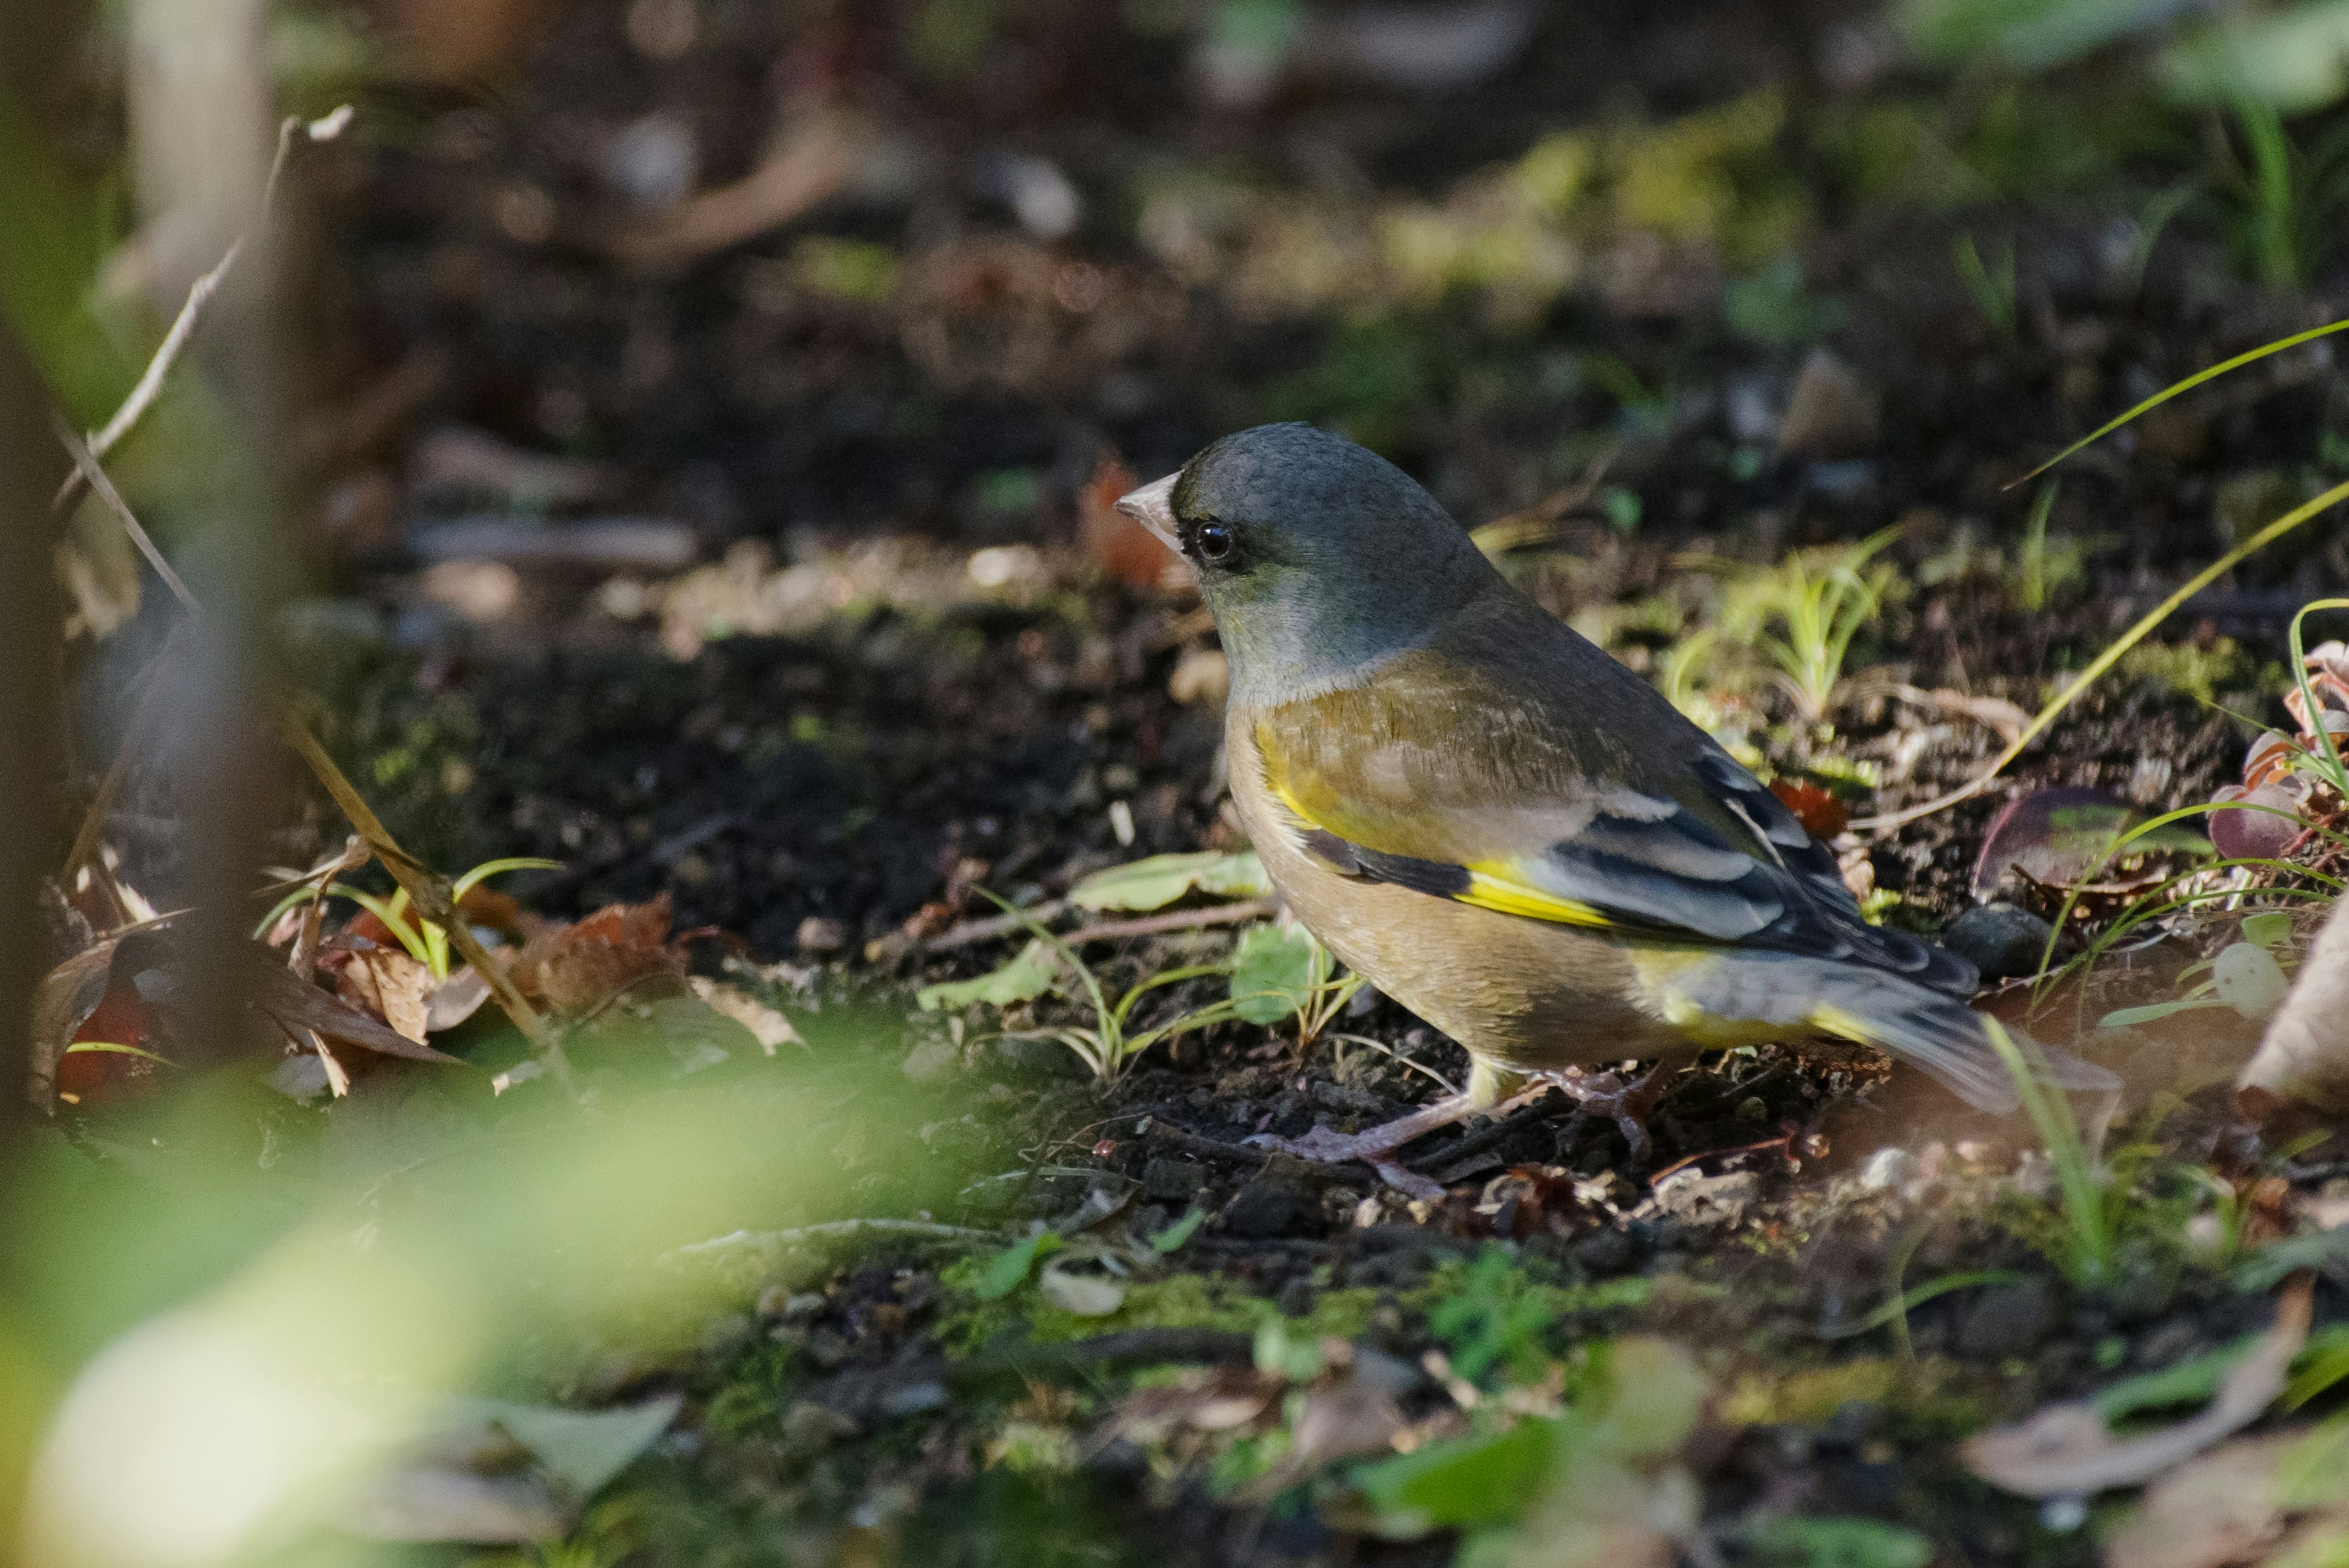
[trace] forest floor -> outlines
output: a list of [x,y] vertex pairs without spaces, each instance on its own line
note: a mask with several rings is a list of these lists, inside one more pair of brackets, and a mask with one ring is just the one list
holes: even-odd
[[[2320,519],[2193,599],[1971,799],[1885,830],[1846,828],[1967,784],[2062,686],[2189,573],[2343,475],[2349,421],[2323,339],[2190,394],[2071,462],[2034,524],[2032,464],[2184,374],[2339,314],[2322,291],[2242,282],[2221,204],[2168,224],[2147,216],[2175,151],[2097,87],[1948,89],[1894,73],[1822,86],[1820,30],[1772,29],[1738,6],[1553,19],[1478,103],[1304,92],[1234,120],[1120,96],[1159,46],[1029,38],[1022,59],[1050,82],[1009,125],[944,88],[919,112],[841,36],[795,43],[759,7],[710,4],[685,52],[639,36],[639,5],[568,7],[495,107],[424,97],[403,129],[320,159],[318,428],[305,439],[333,595],[299,605],[289,630],[326,742],[406,847],[437,867],[543,856],[471,909],[538,966],[535,996],[574,1020],[571,1087],[540,1077],[494,1007],[431,1037],[485,1073],[368,1057],[347,1097],[257,1122],[376,1214],[419,1163],[649,1102],[728,1106],[758,1128],[683,1268],[696,1282],[650,1316],[531,1334],[484,1393],[601,1407],[679,1395],[674,1424],[540,1562],[1332,1564],[1488,1562],[2079,1563],[2132,1525],[2128,1490],[2044,1504],[1982,1479],[1966,1440],[2071,1398],[2150,1427],[2208,1397],[2296,1264],[2315,1268],[2312,1333],[2338,1362],[2348,1311],[2349,1148],[2244,1120],[2229,1091],[2261,1023],[2231,1006],[2102,1022],[2184,994],[2261,909],[2287,912],[2255,942],[2289,959],[2322,914],[2298,871],[2149,921],[2092,961],[2033,979],[2096,940],[2195,853],[2176,846],[2108,874],[2012,803],[2152,816],[2241,781],[2246,746],[2285,716],[2292,614],[2349,579],[2341,528]],[[1949,940],[1984,963],[1994,1012],[2123,1076],[2117,1105],[2089,1106],[2093,1214],[2070,1202],[2044,1127],[1976,1113],[1880,1059],[1787,1044],[1712,1057],[1671,1082],[1644,1157],[1559,1096],[1409,1147],[1441,1198],[1409,1197],[1366,1165],[1306,1166],[1247,1140],[1382,1120],[1464,1080],[1464,1054],[1375,992],[1352,993],[1310,1040],[1294,1010],[1174,1032],[1099,1075],[1061,1037],[1103,1024],[1066,963],[1002,979],[1040,929],[1070,941],[1111,994],[1187,967],[1131,1014],[1151,1029],[1230,998],[1237,945],[1277,946],[1221,787],[1222,656],[1195,593],[1106,504],[1224,431],[1281,417],[1344,428],[1423,478],[1534,596],[1676,696],[1802,803],[1877,917]],[[848,169],[808,223],[699,251],[629,204],[683,133],[710,189],[824,146]],[[1767,568],[1847,561],[1869,604],[1820,713],[1769,680]],[[181,875],[167,805],[117,815],[126,877],[165,904]],[[1085,878],[1161,854],[1200,854],[1229,884],[1086,899]],[[155,1106],[109,1079],[78,1110],[78,1141],[102,1154]],[[331,856],[345,827],[321,796],[282,858]],[[766,124],[776,60],[819,108]],[[158,643],[151,615],[119,633],[93,681]],[[1413,223],[1449,227],[1458,252],[1395,260]],[[1060,233],[1032,210],[1057,180],[1086,199]],[[391,935],[344,904],[328,936]],[[1576,159],[1593,196],[1544,194]]]

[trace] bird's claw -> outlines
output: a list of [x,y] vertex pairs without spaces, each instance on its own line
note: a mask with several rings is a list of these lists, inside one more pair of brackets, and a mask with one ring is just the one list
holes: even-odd
[[1623,1135],[1633,1162],[1645,1162],[1653,1145],[1643,1120],[1660,1100],[1667,1074],[1661,1064],[1627,1084],[1613,1072],[1587,1075],[1577,1073],[1555,1074],[1549,1080],[1576,1101],[1586,1114],[1607,1114]]
[[1343,1135],[1318,1126],[1295,1138],[1270,1134],[1257,1134],[1244,1140],[1246,1145],[1325,1164],[1356,1161],[1368,1165],[1388,1186],[1413,1199],[1433,1199],[1443,1197],[1444,1189],[1431,1179],[1404,1168],[1396,1156],[1398,1141],[1368,1134]]

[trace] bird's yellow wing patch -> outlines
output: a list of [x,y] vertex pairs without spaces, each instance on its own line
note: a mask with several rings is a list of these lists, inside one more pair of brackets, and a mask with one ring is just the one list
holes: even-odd
[[1566,898],[1529,885],[1516,876],[1507,863],[1486,863],[1467,867],[1467,888],[1451,895],[1461,902],[1502,913],[1599,929],[1626,929],[1625,923],[1589,905]]

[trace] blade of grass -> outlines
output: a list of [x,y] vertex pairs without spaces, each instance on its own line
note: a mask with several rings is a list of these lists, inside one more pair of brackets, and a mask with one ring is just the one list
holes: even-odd
[[2029,482],[2146,412],[2194,388],[2267,357],[2349,327],[2349,318],[2303,331],[2253,348],[2192,375],[2159,391],[2068,446],[2002,488],[2012,489]]
[[2349,483],[2343,483],[2276,519],[2191,577],[2099,653],[2072,683],[2047,703],[1981,774],[1954,791],[1914,807],[1853,821],[1850,828],[1862,831],[1890,829],[1934,814],[1972,797],[2002,773],[2071,705],[2144,638],[2196,595],[2253,554],[2349,496]]
[[1901,1292],[1855,1322],[1820,1332],[1819,1337],[1832,1340],[1855,1337],[1904,1318],[1914,1308],[1940,1295],[1959,1290],[1990,1285],[2017,1283],[2028,1277],[2014,1271],[1991,1270],[1953,1272]]
[[180,1064],[153,1052],[124,1044],[106,1042],[76,1042],[65,1047],[64,1054],[92,1053],[97,1054],[119,1054],[144,1059],[167,1066],[177,1068]]
[[1985,1033],[2010,1074],[2054,1168],[2072,1243],[2071,1272],[2082,1284],[2100,1284],[2110,1273],[2111,1240],[2096,1171],[2083,1142],[2069,1104],[2049,1091],[2046,1064],[2034,1044],[2027,1052],[1996,1019],[1984,1017]]
[[2323,722],[2323,711],[2318,703],[2309,678],[2303,646],[2302,623],[2311,612],[2349,609],[2349,598],[2335,597],[2314,600],[2303,605],[2292,620],[2289,630],[2289,643],[2294,674],[2307,722],[2324,749],[2325,776],[2337,794],[2349,800],[2349,769],[2344,769],[2342,754],[2329,727]]

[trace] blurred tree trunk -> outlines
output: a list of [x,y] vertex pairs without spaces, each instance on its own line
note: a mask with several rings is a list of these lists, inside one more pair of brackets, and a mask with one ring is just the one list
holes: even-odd
[[130,0],[129,103],[138,204],[148,234],[172,235],[176,262],[192,279],[242,237],[242,248],[175,375],[196,377],[226,420],[219,451],[173,453],[173,462],[202,481],[191,515],[177,519],[188,582],[208,612],[203,636],[194,640],[191,689],[203,707],[178,786],[181,863],[195,912],[187,924],[195,1037],[188,1043],[200,1057],[233,1054],[245,1023],[224,948],[243,943],[251,915],[246,899],[281,803],[284,752],[263,715],[269,628],[290,587],[277,527],[282,419],[278,383],[277,248],[260,211],[274,139],[261,0]]
[[[9,1186],[30,1112],[27,1097],[32,996],[50,957],[36,895],[62,855],[58,784],[62,766],[59,731],[60,623],[55,588],[57,525],[48,502],[66,463],[48,422],[49,399],[16,323],[0,315],[0,1216],[6,1213]],[[26,126],[54,124],[49,109],[84,15],[78,5],[0,6],[0,109]]]

